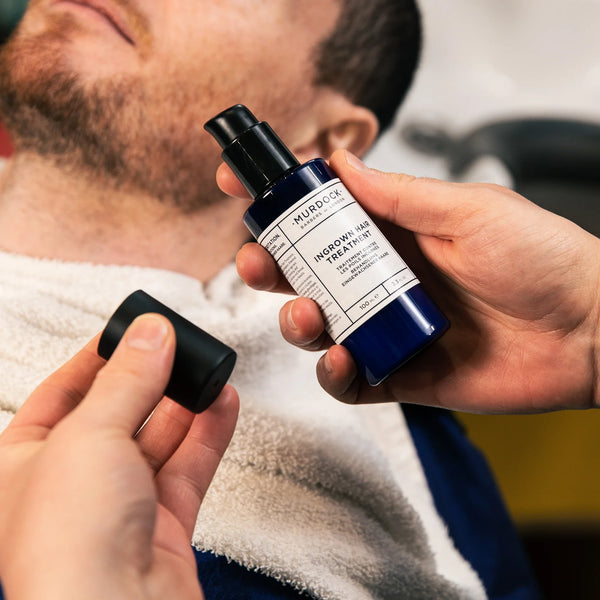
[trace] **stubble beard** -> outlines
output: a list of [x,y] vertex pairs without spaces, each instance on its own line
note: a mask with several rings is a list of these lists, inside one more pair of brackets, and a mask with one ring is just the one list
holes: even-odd
[[32,153],[109,190],[150,196],[186,212],[192,212],[220,198],[214,180],[214,168],[218,162],[218,153],[190,108],[190,92],[170,81],[150,82],[136,76],[124,76],[84,83],[68,66],[65,58],[70,32],[69,22],[62,22],[60,26],[31,37],[15,35],[0,52],[0,117],[13,137],[17,150]]

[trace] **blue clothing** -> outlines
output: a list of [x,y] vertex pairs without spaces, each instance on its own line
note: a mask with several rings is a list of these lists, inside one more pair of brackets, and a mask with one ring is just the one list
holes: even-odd
[[513,523],[507,511],[487,462],[479,451],[469,440],[462,426],[450,411],[415,405],[402,405],[403,410],[438,512],[446,524],[456,547],[475,570],[483,583],[490,600],[540,600],[541,594]]
[[[459,551],[478,573],[490,600],[540,600],[541,596],[515,529],[507,512],[485,459],[467,438],[463,429],[451,412],[439,409],[414,405],[403,405],[402,407],[438,512],[447,525],[450,535]],[[309,597],[263,574],[252,572],[237,564],[207,552],[196,552],[199,578],[202,584],[206,600],[294,600]]]

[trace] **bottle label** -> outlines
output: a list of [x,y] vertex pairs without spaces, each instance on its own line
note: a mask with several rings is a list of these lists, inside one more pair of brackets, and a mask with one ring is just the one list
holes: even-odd
[[340,180],[336,178],[317,188],[287,210],[260,235],[258,242],[268,250],[297,294],[311,298],[319,305],[324,316],[327,331],[336,343],[340,343],[371,317],[403,293],[419,283],[419,281]]

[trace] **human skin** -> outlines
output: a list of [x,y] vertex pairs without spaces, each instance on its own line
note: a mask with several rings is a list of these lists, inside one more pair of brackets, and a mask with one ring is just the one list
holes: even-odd
[[[421,403],[469,412],[509,413],[597,407],[600,403],[598,375],[599,369],[600,240],[570,222],[537,206],[512,191],[495,185],[449,183],[368,169],[351,154],[339,150],[331,158],[330,164],[365,209],[381,221],[386,235],[399,250],[452,323],[451,329],[437,342],[376,387],[370,387],[358,375],[349,351],[328,339],[318,307],[309,299],[299,298],[286,303],[280,311],[280,326],[285,340],[307,350],[328,350],[317,364],[317,376],[323,388],[339,400],[350,403],[366,403],[396,401]],[[292,292],[267,252],[255,243],[244,246],[237,255],[238,272],[248,285],[257,289]],[[219,169],[217,179],[223,191],[243,197],[244,191],[224,164]]]
[[362,153],[378,131],[375,117],[326,86],[313,86],[315,48],[333,29],[340,9],[337,0],[268,0],[254,4],[238,0],[229,2],[102,0],[120,24],[119,30],[82,0],[33,0],[15,36],[3,50],[0,71],[4,76],[3,88],[13,90],[21,110],[18,128],[6,121],[17,148],[0,181],[0,248],[31,256],[109,264],[132,264],[174,270],[207,282],[232,260],[248,234],[241,220],[248,201],[224,197],[215,184],[214,173],[219,161],[219,147],[203,129],[203,123],[228,106],[243,102],[274,125],[300,159],[329,154],[338,144]]
[[0,437],[0,575],[6,597],[18,600],[38,598],[62,599],[202,598],[190,541],[199,506],[232,435],[237,418],[238,398],[235,390],[228,385],[210,408],[197,416],[166,398],[160,400],[171,370],[176,338],[168,321],[157,315],[146,315],[135,320],[107,364],[95,353],[98,337],[36,389]]

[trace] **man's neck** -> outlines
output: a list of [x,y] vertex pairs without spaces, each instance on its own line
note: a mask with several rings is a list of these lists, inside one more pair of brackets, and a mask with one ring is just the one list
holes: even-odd
[[190,275],[205,283],[235,258],[236,251],[249,236],[241,218],[248,201],[227,198],[187,214],[154,198],[104,190],[28,156],[20,156],[7,164],[0,176],[0,250],[37,257],[102,264],[125,264],[166,269]]

